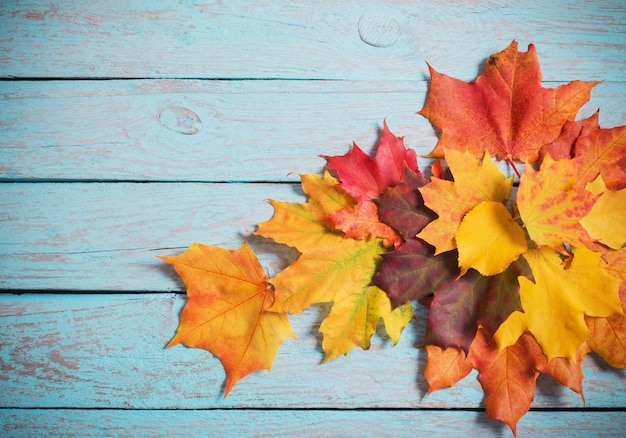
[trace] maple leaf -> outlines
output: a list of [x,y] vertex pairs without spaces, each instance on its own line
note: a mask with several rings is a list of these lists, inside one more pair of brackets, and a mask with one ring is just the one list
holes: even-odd
[[544,145],[540,151],[540,162],[547,154],[554,160],[569,159],[574,158],[575,154],[574,147],[577,140],[580,135],[581,131],[584,127],[594,127],[599,128],[598,120],[599,116],[599,112],[597,111],[586,119],[574,121],[568,121],[564,124],[560,134],[554,141],[548,144]]
[[[589,347],[595,352],[605,359],[611,366],[619,368],[626,368],[626,316],[617,314],[604,318],[590,317],[586,315],[585,319],[590,331]],[[619,293],[620,298],[624,312],[626,313],[626,248],[618,251],[610,251],[605,255],[607,263],[604,269],[621,281]]]
[[[530,268],[524,260],[520,259],[509,266],[503,273],[488,277],[481,275],[476,271],[471,270],[464,276],[458,279],[454,276],[448,276],[446,281],[439,284],[432,300],[427,320],[427,329],[424,341],[427,344],[437,345],[443,348],[452,347],[458,347],[468,352],[480,324],[492,333],[508,318],[511,313],[522,309],[519,294],[519,286],[518,277],[530,277]],[[438,255],[435,259],[442,257]]]
[[527,52],[517,52],[517,42],[513,41],[506,49],[489,57],[482,74],[473,82],[467,83],[439,73],[429,66],[431,77],[430,88],[425,105],[418,113],[428,118],[441,133],[437,144],[430,157],[444,157],[444,149],[469,150],[477,158],[481,158],[486,150],[498,159],[516,160],[535,162],[540,148],[557,138],[565,122],[574,119],[580,107],[589,100],[591,88],[599,82],[575,81],[552,90],[541,87],[541,72],[535,48],[531,43]]
[[330,214],[349,206],[355,205],[354,199],[339,187],[336,179],[326,171],[323,176],[315,175],[300,175],[302,188],[305,194],[309,195],[308,201],[303,204],[269,200],[274,209],[274,213],[271,219],[258,224],[257,229],[254,234],[270,238],[280,243],[286,244],[295,248],[302,252],[308,249],[325,245],[326,241],[335,242],[340,233],[328,228],[329,224],[320,219]]
[[210,351],[220,359],[227,375],[224,396],[225,398],[240,379],[257,370],[270,369],[279,347],[284,339],[295,336],[291,328],[287,315],[266,311],[274,299],[274,294],[266,280],[265,272],[247,243],[235,251],[217,247],[195,244],[178,256],[159,257],[172,265],[186,285],[188,300],[182,312],[177,333],[166,347],[170,347],[182,343],[190,347],[202,348]]
[[573,360],[579,348],[589,337],[589,331],[584,319],[584,315],[602,317],[623,313],[621,302],[618,295],[620,280],[606,272],[601,263],[601,255],[584,248],[574,249],[574,255],[568,268],[564,268],[557,253],[547,247],[528,251],[522,256],[529,262],[535,281],[519,276],[520,288],[520,295],[523,311],[514,311],[500,326],[493,336],[501,349],[514,344],[524,332],[529,331],[533,334],[549,361],[555,357],[565,357]]
[[489,333],[481,328],[477,333],[470,350],[468,358],[473,367],[479,371],[479,380],[485,393],[484,403],[486,410],[487,417],[497,419],[506,423],[516,436],[516,425],[518,421],[529,409],[534,397],[534,390],[539,373],[536,369],[538,363],[545,360],[539,347],[531,335],[525,334],[513,345],[501,350],[492,342]]
[[608,129],[603,129],[598,126],[590,123],[582,128],[574,146],[574,157],[583,162],[576,183],[581,188],[601,174],[606,186],[611,190],[626,189],[626,126],[622,126]]
[[327,161],[327,169],[336,171],[342,189],[359,201],[371,200],[379,197],[389,187],[396,186],[403,180],[405,165],[415,172],[419,172],[415,150],[405,148],[403,137],[398,137],[391,133],[385,120],[375,157],[372,159],[355,144],[349,152],[342,156],[323,156]]
[[451,347],[444,349],[438,346],[432,345],[425,345],[428,356],[426,366],[424,370],[424,377],[429,385],[428,394],[432,393],[433,391],[453,386],[455,384],[463,378],[468,375],[472,368],[471,363],[467,360],[465,351],[459,348]]
[[376,330],[377,323],[382,318],[385,325],[385,330],[394,344],[398,342],[403,329],[413,317],[413,310],[410,303],[392,310],[390,302],[385,292],[376,287],[368,287],[355,290],[350,293],[343,293],[334,299],[330,312],[320,326],[320,331],[323,335],[322,347],[325,353],[324,361],[328,361],[348,353],[353,347],[358,346],[364,349],[368,349],[370,345],[370,338]]
[[582,383],[583,380],[582,363],[585,356],[590,350],[589,345],[585,342],[579,349],[574,360],[562,357],[553,357],[550,361],[544,360],[537,364],[536,369],[542,373],[550,376],[558,382],[568,387],[580,395],[584,403],[585,400]]
[[[303,189],[308,195],[307,204],[296,204],[272,202],[276,209],[274,216],[268,221],[260,224],[255,233],[297,248],[302,254],[296,261],[269,280],[275,288],[275,298],[270,311],[297,313],[316,303],[333,302],[331,310],[320,327],[324,335],[323,346],[326,361],[345,353],[355,346],[367,349],[377,324],[381,317],[393,330],[390,336],[401,331],[398,326],[404,327],[412,317],[412,312],[407,312],[406,308],[392,310],[388,297],[379,289],[369,285],[380,263],[380,255],[387,251],[380,239],[358,240],[344,237],[343,233],[335,231],[327,220],[328,215],[354,204],[353,198],[343,192],[335,178],[326,173],[323,177],[315,175],[302,176]],[[297,218],[292,218],[296,211]]]
[[524,231],[513,219],[504,205],[500,202],[488,201],[483,201],[467,213],[464,217],[455,236],[459,257],[460,275],[464,275],[469,268],[474,268],[482,274],[487,276],[501,273],[527,249],[526,238]]
[[579,222],[589,212],[597,197],[583,188],[574,187],[574,183],[580,163],[574,160],[554,160],[550,157],[546,156],[539,170],[535,171],[531,166],[526,166],[521,178],[517,195],[517,206],[522,219],[531,239],[538,245],[546,245],[557,251],[563,252],[563,243],[580,247],[592,240]]
[[344,232],[346,238],[350,238],[364,240],[374,238],[382,238],[386,247],[394,246],[399,247],[402,242],[401,236],[392,228],[380,220],[378,208],[374,202],[370,201],[363,201],[355,205],[346,207],[330,214],[326,218],[332,223],[335,228]]
[[615,250],[619,250],[626,245],[626,189],[622,189],[615,191],[604,191],[596,201],[587,215],[583,217],[580,221],[581,226],[586,230],[590,237]]
[[417,300],[435,292],[444,283],[458,275],[456,252],[450,252],[434,257],[434,248],[421,240],[412,239],[406,241],[400,248],[382,255],[382,263],[372,282],[386,292],[389,296],[393,305],[398,306],[413,300]]
[[455,236],[462,220],[467,213],[483,201],[505,202],[508,198],[513,184],[513,177],[506,178],[497,166],[486,152],[482,163],[473,158],[469,152],[461,152],[451,149],[445,151],[445,158],[454,178],[454,182],[433,177],[430,182],[419,189],[426,206],[437,214],[438,218],[428,224],[417,236],[436,247],[435,255],[457,248]]
[[421,173],[415,172],[407,167],[405,171],[404,177],[400,184],[394,187],[388,188],[380,198],[374,201],[378,207],[380,220],[394,229],[406,240],[413,239],[419,231],[437,216],[429,209],[425,207],[423,199],[418,189],[426,184],[426,181]]

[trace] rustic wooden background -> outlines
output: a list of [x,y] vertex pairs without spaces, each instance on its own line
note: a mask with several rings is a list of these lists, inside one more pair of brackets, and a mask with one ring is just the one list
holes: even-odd
[[[208,352],[182,347],[163,349],[174,334],[185,298],[184,287],[171,268],[155,256],[178,254],[194,242],[237,248],[257,223],[272,216],[268,198],[301,202],[296,173],[318,173],[324,164],[319,154],[345,154],[353,140],[371,152],[384,121],[420,154],[429,151],[437,141],[430,124],[414,113],[422,107],[428,86],[427,61],[440,71],[467,81],[475,78],[487,57],[517,39],[521,50],[536,43],[547,88],[572,79],[601,80],[580,117],[601,108],[600,121],[606,127],[626,124],[626,6],[623,0],[585,1],[333,1],[138,1],[71,0],[57,1],[0,1],[0,436],[92,435],[367,436],[511,436],[507,426],[485,419],[480,388],[474,372],[454,388],[429,394],[422,375],[426,354],[417,348],[424,331],[424,310],[418,307],[418,319],[407,328],[399,346],[377,336],[370,351],[358,351],[323,365],[317,326],[326,309],[317,306],[291,319],[299,339],[284,342],[271,372],[257,372],[241,381],[226,400],[222,398],[224,374],[219,361]],[[541,377],[532,410],[518,424],[518,436],[620,435],[626,426],[626,374],[591,354],[585,361],[585,399]],[[280,253],[258,238],[250,241],[271,274],[294,254]]]

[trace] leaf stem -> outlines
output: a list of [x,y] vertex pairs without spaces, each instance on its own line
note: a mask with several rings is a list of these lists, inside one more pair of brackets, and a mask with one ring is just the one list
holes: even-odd
[[507,160],[512,167],[514,171],[518,178],[519,180],[521,177],[520,173],[518,170],[511,156],[509,156],[508,155]]

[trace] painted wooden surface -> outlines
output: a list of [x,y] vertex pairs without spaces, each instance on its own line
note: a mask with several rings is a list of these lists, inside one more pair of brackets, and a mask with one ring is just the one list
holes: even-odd
[[[225,376],[218,360],[207,352],[183,347],[163,348],[174,333],[185,298],[183,284],[156,255],[178,254],[194,241],[234,248],[248,238],[271,275],[296,255],[248,235],[255,225],[273,214],[267,198],[298,202],[305,200],[297,186],[298,173],[318,173],[325,162],[319,154],[345,154],[353,140],[371,152],[384,119],[420,155],[432,149],[437,137],[426,120],[417,115],[428,89],[427,61],[439,71],[467,80],[475,78],[487,56],[518,39],[521,49],[535,42],[547,87],[571,80],[601,80],[580,117],[599,109],[603,126],[626,125],[626,9],[621,1],[446,2],[438,0],[369,2],[349,1],[294,2],[88,1],[28,1],[0,2],[0,233],[0,429],[2,436],[191,436],[456,436],[460,435],[511,436],[505,425],[485,419],[480,388],[474,372],[452,389],[428,394],[422,374],[426,355],[419,347],[423,335],[425,310],[416,303],[416,318],[395,348],[387,338],[376,336],[369,351],[353,350],[349,355],[323,365],[318,326],[327,309],[320,305],[291,318],[298,338],[284,342],[271,372],[258,372],[241,381],[226,400],[220,397]],[[518,436],[619,436],[626,427],[626,375],[591,354],[585,360],[585,399],[543,377],[531,410],[518,424]]]

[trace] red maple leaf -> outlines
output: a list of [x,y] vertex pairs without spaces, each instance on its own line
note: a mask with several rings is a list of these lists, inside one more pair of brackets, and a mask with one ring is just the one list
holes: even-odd
[[388,187],[394,187],[402,181],[405,170],[405,165],[415,172],[419,173],[416,154],[414,150],[405,148],[403,137],[398,137],[391,133],[385,121],[375,157],[371,158],[354,143],[352,149],[346,154],[342,156],[323,156],[328,162],[326,168],[330,170],[335,171],[340,182],[340,187],[358,201],[362,201],[375,199],[382,195]]
[[441,132],[439,142],[429,156],[442,158],[444,148],[470,151],[477,158],[482,158],[486,150],[499,159],[516,160],[534,162],[538,157],[538,151],[544,145],[552,142],[560,133],[565,122],[574,119],[578,110],[589,98],[591,88],[599,82],[574,81],[552,90],[541,87],[541,71],[535,48],[531,43],[527,52],[518,52],[517,44],[514,40],[506,49],[493,55],[488,59],[483,73],[473,82],[467,83],[439,73],[429,66],[431,77],[430,90],[424,107],[419,113],[429,119]]

